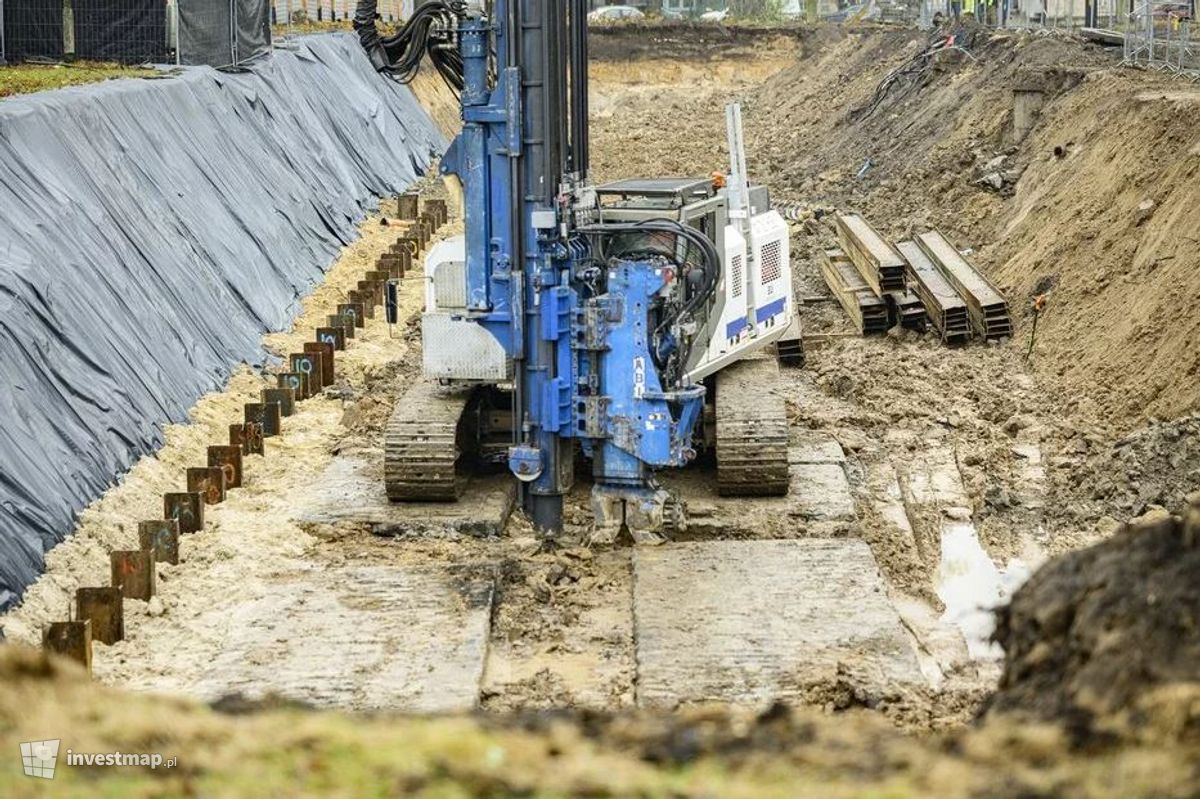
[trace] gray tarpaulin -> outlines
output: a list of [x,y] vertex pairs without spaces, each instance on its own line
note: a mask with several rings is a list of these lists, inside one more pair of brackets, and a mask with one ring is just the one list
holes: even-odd
[[263,363],[262,334],[284,328],[344,244],[356,237],[356,226],[375,197],[400,191],[414,182],[446,142],[409,90],[376,74],[351,33],[303,38],[295,52],[279,51],[241,75],[193,67],[177,77],[125,80],[0,100],[0,608],[10,603],[42,570],[44,552],[68,535],[77,514],[138,458],[160,446],[162,424],[182,421],[198,396],[223,384],[237,363]]
[[270,50],[271,45],[270,30],[271,13],[269,0],[178,0],[179,28],[179,61],[183,64],[222,66],[245,62]]

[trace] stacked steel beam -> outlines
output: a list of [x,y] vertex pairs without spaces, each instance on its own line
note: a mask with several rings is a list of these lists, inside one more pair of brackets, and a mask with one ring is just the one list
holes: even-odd
[[914,291],[924,306],[929,317],[944,343],[951,344],[965,343],[970,339],[971,329],[967,305],[955,289],[914,241],[898,243],[897,248],[907,261]]
[[972,327],[976,335],[986,340],[999,340],[1011,337],[1013,328],[1007,302],[999,290],[982,275],[943,234],[936,230],[916,236],[916,243],[921,250],[961,296],[965,302]]
[[847,312],[862,335],[884,335],[889,328],[889,317],[887,305],[873,290],[863,278],[849,257],[840,248],[821,252],[820,264],[825,281],[834,296]]
[[905,292],[907,288],[906,281],[906,263],[899,253],[868,223],[860,216],[852,213],[837,216],[836,224],[841,248],[851,260],[862,277],[878,297],[882,298],[885,293],[893,291]]
[[[907,283],[905,261],[890,243],[859,215],[846,214],[837,216],[836,226],[841,247],[837,252],[844,263],[852,268],[857,275],[854,284],[861,284],[871,296],[862,298],[857,290],[838,298],[845,305],[848,298],[855,298],[857,308],[852,314],[864,335],[874,332],[884,332],[891,327],[899,325],[907,329],[924,330],[926,323],[925,311],[919,299],[910,292]],[[849,276],[840,276],[840,268],[829,274],[840,285],[847,285]],[[876,315],[880,306],[884,309],[885,317],[880,331]],[[827,282],[835,293],[839,291],[827,275]]]

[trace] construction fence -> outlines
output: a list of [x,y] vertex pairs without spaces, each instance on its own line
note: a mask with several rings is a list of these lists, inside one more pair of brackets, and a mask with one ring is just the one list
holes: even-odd
[[924,22],[931,22],[937,17],[959,18],[967,15],[983,24],[1000,28],[1035,28],[1058,29],[1093,28],[1120,29],[1134,5],[1130,0],[921,0],[920,18]]
[[1124,31],[1124,56],[1126,64],[1146,67],[1176,74],[1193,81],[1200,81],[1200,29],[1196,28],[1195,4],[1149,0],[1138,0],[1129,15]]
[[990,0],[920,0],[917,22],[922,29],[932,28],[941,20],[969,17],[985,25],[997,28],[1040,31],[1076,31],[1091,39],[1113,47],[1123,47],[1124,64],[1172,73],[1200,82],[1200,31],[1196,19],[1198,0]]
[[85,60],[139,64],[206,64],[219,67],[239,64],[271,50],[271,0],[0,0],[0,62]]

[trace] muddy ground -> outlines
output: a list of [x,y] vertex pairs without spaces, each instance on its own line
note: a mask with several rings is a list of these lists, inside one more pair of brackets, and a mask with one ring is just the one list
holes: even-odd
[[[1122,385],[1080,386],[1066,320],[1084,313],[1064,261],[1052,307],[1064,306],[1032,362],[1025,360],[1025,324],[1007,345],[944,348],[930,336],[904,334],[868,341],[854,338],[809,256],[829,241],[828,210],[863,210],[889,234],[934,223],[974,248],[1021,305],[1030,281],[1012,262],[1040,239],[1022,233],[1029,192],[1055,178],[1059,157],[1044,154],[1052,134],[1035,130],[1030,152],[1006,137],[1012,111],[998,104],[1020,68],[1047,65],[1074,75],[1054,90],[1067,105],[1095,85],[1157,84],[1157,78],[1117,73],[1112,56],[1072,41],[979,41],[974,57],[939,63],[901,98],[889,98],[862,117],[882,76],[926,44],[916,31],[751,32],[699,43],[675,32],[629,52],[620,38],[599,37],[593,69],[593,164],[596,180],[655,175],[705,175],[725,168],[723,104],[734,97],[745,102],[751,173],[795,207],[794,262],[806,333],[816,335],[805,371],[787,372],[777,388],[790,407],[794,446],[800,466],[820,507],[716,500],[704,464],[674,478],[696,518],[684,541],[866,542],[920,679],[880,687],[847,661],[788,684],[788,700],[832,713],[864,708],[887,722],[847,734],[884,761],[866,768],[869,778],[887,782],[897,759],[960,775],[958,769],[1005,768],[989,747],[1045,769],[1029,795],[1056,795],[1055,763],[1073,758],[1059,732],[1003,727],[946,745],[957,765],[937,764],[898,744],[875,748],[888,724],[923,733],[959,728],[980,712],[1001,674],[1001,650],[988,641],[993,621],[977,604],[1000,605],[1044,560],[1104,539],[1125,519],[1161,505],[1176,508],[1200,476],[1187,402],[1162,404],[1178,420],[1154,421],[1116,399]],[[629,546],[588,547],[585,483],[569,498],[567,537],[549,547],[510,506],[505,480],[479,479],[457,511],[396,511],[379,502],[380,434],[395,401],[419,372],[419,282],[405,284],[400,327],[371,319],[338,362],[338,384],[290,418],[264,458],[249,458],[247,486],[211,513],[209,527],[184,541],[180,566],[162,566],[160,597],[150,603],[129,602],[128,641],[96,648],[95,676],[109,686],[213,700],[228,693],[279,692],[305,702],[348,709],[624,711],[642,704],[635,620],[637,557]],[[169,429],[166,446],[85,512],[76,535],[48,555],[48,572],[2,622],[9,640],[36,645],[42,624],[65,616],[74,587],[107,582],[107,551],[132,545],[138,520],[157,517],[161,501],[269,378],[246,372],[196,406],[191,424]],[[309,300],[294,332],[267,338],[280,355],[295,350],[396,235],[376,216]],[[669,761],[698,734],[690,721],[680,743],[669,730],[635,734],[639,758]],[[980,186],[978,168],[1012,147],[1014,180],[999,191]],[[832,734],[807,718],[764,736],[774,741]],[[738,722],[726,745],[758,751],[761,743]],[[398,605],[434,622],[398,626],[386,611]],[[1050,223],[1074,231],[1076,207],[1063,204]],[[1129,768],[1152,775],[1163,762],[1149,755]],[[390,672],[397,652],[415,653],[403,674]],[[1182,386],[1190,360],[1163,377]],[[917,794],[953,784],[934,775]],[[1103,786],[1111,761],[1087,778]],[[605,731],[622,746],[619,722]],[[867,156],[878,164],[855,178]],[[1161,795],[1185,795],[1164,781]]]

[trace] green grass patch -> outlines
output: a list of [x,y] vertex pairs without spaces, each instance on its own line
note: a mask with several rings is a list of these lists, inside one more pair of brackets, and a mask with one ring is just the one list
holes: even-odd
[[0,67],[0,98],[97,82],[114,78],[143,76],[149,74],[145,68],[124,66],[112,63],[79,62],[67,65],[22,64]]

